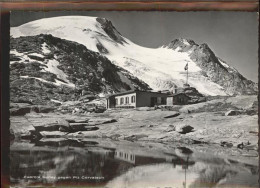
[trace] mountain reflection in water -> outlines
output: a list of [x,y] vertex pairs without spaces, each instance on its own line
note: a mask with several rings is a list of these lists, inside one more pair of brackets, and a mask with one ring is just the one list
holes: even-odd
[[10,158],[10,176],[11,184],[15,186],[28,187],[37,185],[56,186],[62,185],[81,186],[101,186],[115,188],[134,187],[132,188],[145,187],[158,187],[162,188],[167,187],[214,187],[220,185],[243,185],[247,186],[258,187],[258,167],[256,166],[239,163],[235,163],[230,160],[224,159],[201,156],[187,147],[175,147],[168,152],[163,151],[155,148],[144,148],[139,145],[132,143],[108,144],[100,144],[99,141],[91,140],[46,139],[35,143],[22,143],[14,142],[11,147]]

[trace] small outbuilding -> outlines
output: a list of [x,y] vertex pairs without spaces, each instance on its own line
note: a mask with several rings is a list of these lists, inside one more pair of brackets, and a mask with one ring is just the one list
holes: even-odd
[[184,93],[178,93],[176,94],[168,95],[167,100],[167,106],[176,105],[184,105],[188,104],[190,99],[192,99],[189,96]]

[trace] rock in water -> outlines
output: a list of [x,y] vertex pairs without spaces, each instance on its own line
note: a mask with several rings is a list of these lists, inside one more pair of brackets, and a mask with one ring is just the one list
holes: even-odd
[[57,122],[53,123],[52,123],[41,125],[34,126],[35,130],[39,131],[37,132],[46,131],[54,131],[69,132],[70,128],[70,127],[69,123],[66,120],[60,119]]
[[52,132],[48,131],[42,131],[41,134],[44,138],[57,138],[65,136],[67,133],[62,132],[58,131],[50,131]]
[[69,131],[69,127],[63,125],[55,124],[45,124],[47,125],[43,125],[35,126],[35,128],[38,132],[45,131],[51,132],[54,131],[59,131],[63,130],[63,132],[67,132]]

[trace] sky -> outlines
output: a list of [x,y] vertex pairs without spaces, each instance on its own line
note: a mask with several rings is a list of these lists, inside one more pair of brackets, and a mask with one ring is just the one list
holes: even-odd
[[84,15],[89,16],[104,17],[111,20],[116,29],[125,37],[134,42],[142,46],[154,48],[170,43],[173,40],[177,38],[185,38],[194,40],[197,44],[207,43],[214,53],[219,57],[238,70],[245,77],[253,81],[258,82],[258,16],[256,12],[236,12],[218,11],[196,12],[153,11],[56,11],[44,12],[17,11],[11,12],[10,27],[18,26],[31,21],[43,18],[58,16],[73,15]]

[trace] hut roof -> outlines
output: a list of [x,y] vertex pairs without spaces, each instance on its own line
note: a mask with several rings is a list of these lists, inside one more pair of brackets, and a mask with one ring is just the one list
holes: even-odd
[[182,93],[178,93],[174,94],[168,95],[168,97],[172,97],[182,95],[190,99],[192,98],[187,95],[188,94]]
[[127,91],[126,91],[118,93],[112,94],[107,96],[107,98],[112,97],[113,97],[129,94],[139,92],[154,93],[158,93],[167,95],[165,94],[167,93],[163,93],[158,91],[158,92],[146,90],[129,90]]

